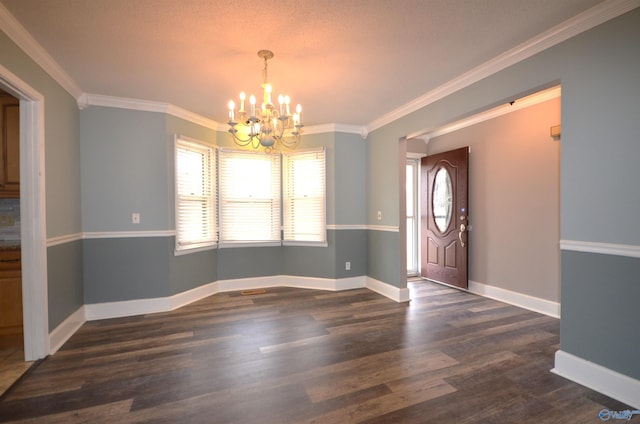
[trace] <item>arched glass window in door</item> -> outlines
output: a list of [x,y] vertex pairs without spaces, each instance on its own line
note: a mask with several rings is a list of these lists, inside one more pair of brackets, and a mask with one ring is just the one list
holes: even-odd
[[434,183],[432,203],[434,219],[436,226],[441,233],[444,233],[448,228],[452,218],[453,200],[453,191],[451,178],[448,171],[444,167],[440,167],[436,174]]

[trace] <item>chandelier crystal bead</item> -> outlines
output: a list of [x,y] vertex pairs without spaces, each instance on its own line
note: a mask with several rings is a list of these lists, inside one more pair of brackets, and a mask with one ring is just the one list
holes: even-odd
[[232,136],[234,143],[241,147],[249,146],[255,149],[263,148],[268,151],[275,150],[282,148],[293,149],[299,144],[303,127],[301,117],[301,105],[297,104],[295,113],[291,114],[291,98],[287,95],[278,94],[278,104],[277,108],[272,102],[273,87],[268,81],[268,60],[274,58],[274,53],[268,50],[260,50],[257,55],[264,60],[263,82],[261,86],[263,90],[262,103],[260,107],[256,108],[256,97],[252,93],[249,98],[249,114],[245,109],[246,94],[242,91],[239,96],[239,107],[236,111],[236,104],[232,99],[228,104],[229,112],[228,131]]

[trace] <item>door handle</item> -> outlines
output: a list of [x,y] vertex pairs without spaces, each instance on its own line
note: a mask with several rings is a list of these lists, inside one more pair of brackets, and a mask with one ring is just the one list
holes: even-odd
[[464,241],[462,236],[467,230],[467,228],[465,224],[463,223],[461,224],[460,225],[460,230],[458,235],[462,247],[465,247],[465,241]]

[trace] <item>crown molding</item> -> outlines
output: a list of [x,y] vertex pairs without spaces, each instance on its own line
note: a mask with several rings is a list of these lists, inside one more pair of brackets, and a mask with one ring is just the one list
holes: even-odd
[[[226,132],[228,128],[227,124],[222,124],[198,114],[192,112],[168,103],[159,102],[120,97],[109,96],[97,94],[83,93],[78,99],[78,105],[80,109],[84,109],[90,106],[98,106],[161,113],[165,113],[205,127],[217,131]],[[306,127],[303,130],[305,135],[339,132],[357,134],[365,139],[367,135],[365,128],[361,126],[342,124],[326,124]]]
[[304,134],[308,135],[312,134],[333,133],[347,133],[360,135],[365,140],[368,134],[366,127],[362,126],[345,124],[334,123],[332,124],[326,124],[310,126],[304,128]]
[[202,126],[209,129],[226,132],[228,128],[228,124],[222,124],[198,114],[176,106],[168,103],[166,113],[175,117],[180,118],[185,120]]
[[504,69],[577,35],[636,8],[640,6],[640,0],[608,0],[583,12],[523,43],[470,70],[421,96],[369,123],[366,127],[368,133],[418,110],[456,92]]
[[78,105],[80,109],[84,109],[90,106],[99,106],[133,110],[168,114],[216,131],[227,131],[226,124],[221,124],[213,120],[174,105],[167,103],[144,100],[87,93],[83,93],[78,99]]
[[78,99],[78,105],[80,109],[84,109],[90,106],[110,107],[124,109],[152,112],[167,113],[169,105],[166,103],[144,100],[95,94],[83,93]]
[[506,104],[449,124],[432,130],[424,130],[418,131],[407,136],[407,138],[415,138],[420,139],[428,144],[431,139],[495,118],[510,113],[550,100],[557,98],[561,96],[561,86],[556,86],[551,88],[517,100],[512,104]]
[[4,5],[0,3],[0,27],[6,35],[64,89],[77,100],[82,95],[83,91],[71,77],[46,51],[28,32],[8,10]]

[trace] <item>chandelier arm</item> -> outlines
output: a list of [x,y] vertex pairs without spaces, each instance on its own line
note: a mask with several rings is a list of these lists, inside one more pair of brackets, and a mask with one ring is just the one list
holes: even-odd
[[279,140],[281,145],[282,146],[288,149],[292,149],[296,148],[299,144],[300,140],[300,135],[299,133],[296,135],[285,137],[283,137]]
[[250,135],[245,139],[242,138],[237,135],[237,131],[233,132],[229,131],[229,132],[234,140],[234,143],[242,147],[247,147],[245,146],[251,145],[252,148],[256,149],[259,147],[260,143],[259,137],[256,135]]
[[[254,149],[263,148],[266,152],[276,151],[280,148],[293,149],[297,147],[301,138],[301,132],[300,105],[297,106],[297,111],[292,115],[289,108],[289,96],[279,96],[278,101],[280,105],[278,110],[272,103],[271,98],[272,88],[268,81],[268,60],[274,57],[273,51],[265,50],[260,50],[257,55],[264,60],[264,67],[262,72],[263,80],[263,101],[262,108],[259,113],[255,113],[255,98],[252,94],[250,99],[251,107],[251,116],[247,120],[244,105],[245,96],[243,91],[240,96],[239,122],[234,122],[235,105],[233,101],[229,102],[230,127],[228,131],[236,145],[242,147],[250,146]],[[235,127],[240,123],[244,128],[248,128],[248,133],[244,139]]]

